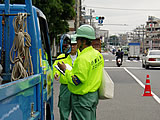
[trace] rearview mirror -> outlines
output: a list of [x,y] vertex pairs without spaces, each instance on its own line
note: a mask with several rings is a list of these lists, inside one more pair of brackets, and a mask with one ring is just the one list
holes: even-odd
[[67,34],[63,34],[60,39],[60,52],[66,54],[70,53],[71,51],[71,44],[70,46],[71,41],[70,36]]
[[60,38],[60,51],[57,56],[60,54],[65,54],[65,56],[61,58],[57,58],[57,57],[52,58],[53,63],[55,60],[58,60],[66,58],[70,53],[71,51],[71,42],[70,35],[66,34],[63,34]]

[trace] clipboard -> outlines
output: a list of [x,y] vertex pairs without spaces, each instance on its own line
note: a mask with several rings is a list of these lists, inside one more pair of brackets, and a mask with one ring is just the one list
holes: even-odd
[[[53,66],[61,73],[64,75],[65,75],[65,72],[58,67],[58,65]],[[66,69],[71,70],[72,70],[72,67],[68,64],[64,64],[66,65]]]

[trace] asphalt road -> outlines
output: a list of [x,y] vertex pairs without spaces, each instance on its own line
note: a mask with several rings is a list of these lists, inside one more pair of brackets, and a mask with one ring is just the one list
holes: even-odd
[[[159,105],[160,101],[159,96],[160,98],[160,86],[159,73],[160,68],[152,68],[148,70],[145,69],[141,67],[141,60],[139,61],[136,60],[130,61],[127,60],[127,57],[124,57],[123,65],[121,67],[117,67],[115,63],[115,56],[110,53],[102,53],[104,57],[105,63],[105,69],[113,80],[115,87],[114,97],[113,99],[103,100],[99,100],[99,103],[97,109],[97,120],[160,120],[160,107]],[[58,98],[59,86],[59,82],[55,81],[54,82],[54,110],[55,120],[59,120],[59,116],[57,104]],[[153,97],[145,97],[143,96],[147,73],[150,77],[151,87]]]

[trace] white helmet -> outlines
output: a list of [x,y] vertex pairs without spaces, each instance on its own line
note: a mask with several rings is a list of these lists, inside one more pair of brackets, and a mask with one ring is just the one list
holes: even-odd
[[71,44],[77,43],[76,38],[77,37],[75,33],[74,35],[71,35]]

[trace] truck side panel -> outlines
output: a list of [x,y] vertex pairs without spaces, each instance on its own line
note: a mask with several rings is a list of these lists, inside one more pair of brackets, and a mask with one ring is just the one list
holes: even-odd
[[[32,46],[31,45],[30,50],[32,58],[33,65],[34,75],[27,78],[22,79],[12,82],[1,85],[0,86],[0,108],[4,108],[4,111],[0,111],[0,120],[4,120],[2,119],[9,120],[26,120],[30,119],[35,120],[39,119],[42,120],[47,117],[44,114],[45,103],[49,106],[51,107],[47,108],[47,112],[48,112],[48,108],[51,115],[51,119],[53,120],[54,119],[53,112],[53,79],[52,74],[51,67],[48,61],[50,61],[45,58],[43,51],[44,51],[42,43],[43,40],[43,43],[46,39],[41,33],[42,31],[39,24],[37,13],[37,8],[35,7],[29,8],[27,9],[32,9],[34,11],[27,11],[25,5],[18,5],[12,4],[14,5],[10,5],[10,14],[25,13],[27,13],[26,12],[30,14],[27,18],[27,24],[28,32],[31,38],[31,42]],[[9,40],[10,44],[9,48],[11,49],[15,35],[13,25],[12,23],[13,19],[16,15],[13,15],[9,16],[10,21],[9,24]],[[5,30],[2,32],[2,25],[0,24],[0,44],[2,48],[2,34],[3,32],[5,35]],[[4,80],[10,80],[10,74],[12,73],[4,73],[7,75],[4,75]],[[0,14],[3,14],[4,9],[4,5],[0,5]],[[46,65],[40,65],[40,60],[42,59],[46,61]],[[31,103],[34,103],[34,110],[32,111],[31,107]],[[0,16],[0,23],[3,23],[2,22],[2,16]],[[6,63],[10,65],[12,65],[10,61]],[[50,46],[47,46],[48,50],[49,50]],[[43,32],[47,34],[45,30]],[[10,71],[12,70],[13,64],[12,66]],[[42,69],[42,67],[46,69],[46,70]],[[4,38],[4,43],[5,41],[5,36]],[[4,48],[5,50],[5,46],[4,44]],[[41,53],[38,51],[42,51]],[[38,73],[38,77],[36,77],[37,75]],[[31,114],[32,112],[32,116],[31,118]],[[41,18],[43,19],[42,15]],[[45,18],[44,21],[46,20]],[[1,50],[0,53],[1,55]]]
[[[0,61],[1,59],[1,55],[2,43],[2,24],[0,24]],[[0,15],[0,23],[2,23],[2,17]]]
[[140,43],[130,43],[128,44],[129,48],[128,59],[133,58],[137,58],[139,61],[140,55]]
[[[41,76],[40,74],[38,75],[34,75],[30,77],[13,82],[5,84],[0,86],[0,109],[1,107],[0,116],[0,120],[26,120],[31,117],[31,104],[29,103],[34,103],[34,113],[39,113],[41,112],[38,110],[38,106],[40,106],[40,104],[35,104],[41,102],[35,101],[38,100],[33,97],[35,97],[40,99],[40,92],[38,92],[36,91],[40,88],[41,80]],[[40,114],[38,114],[38,116],[36,117],[40,117]]]

